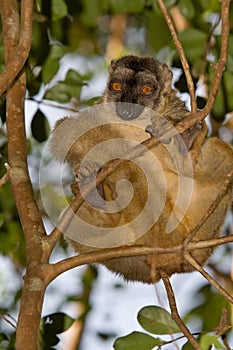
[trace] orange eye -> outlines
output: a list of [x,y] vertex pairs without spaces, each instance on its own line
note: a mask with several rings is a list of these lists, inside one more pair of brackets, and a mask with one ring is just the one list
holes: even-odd
[[149,94],[153,91],[153,87],[150,85],[145,85],[141,90],[142,93],[145,94]]
[[113,82],[112,85],[112,89],[115,91],[121,91],[122,87],[120,83],[118,82]]

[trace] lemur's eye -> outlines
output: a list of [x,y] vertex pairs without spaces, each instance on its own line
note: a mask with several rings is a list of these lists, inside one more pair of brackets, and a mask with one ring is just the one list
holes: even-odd
[[149,94],[155,89],[150,85],[146,85],[142,87],[141,92],[144,94]]
[[113,82],[111,85],[113,90],[116,91],[121,91],[122,90],[122,86],[121,83],[117,82]]

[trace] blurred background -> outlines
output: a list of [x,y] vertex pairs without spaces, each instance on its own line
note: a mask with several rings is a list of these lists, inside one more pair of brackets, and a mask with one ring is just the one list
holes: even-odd
[[[83,108],[90,107],[103,94],[107,76],[107,67],[110,61],[123,55],[132,54],[155,57],[165,62],[172,68],[174,75],[174,86],[189,108],[189,96],[185,78],[181,63],[164,18],[156,0],[35,0],[32,49],[26,64],[27,84],[27,94],[25,104],[25,112],[30,172],[36,196],[41,208],[48,234],[53,228],[41,201],[41,191],[45,191],[50,199],[51,210],[57,211],[56,203],[62,206],[63,196],[56,191],[56,167],[51,159],[43,159],[43,176],[39,178],[41,159],[51,130],[57,119],[69,115]],[[147,305],[157,305],[169,309],[165,291],[161,282],[154,285],[145,285],[138,283],[128,283],[99,266],[78,268],[61,275],[48,287],[43,312],[43,316],[62,312],[77,320],[68,331],[58,335],[57,344],[47,349],[87,350],[92,349],[99,350],[112,349],[116,338],[142,329],[137,320],[137,314],[141,308]],[[216,0],[164,0],[172,18],[189,62],[196,89],[198,106],[201,110],[205,106],[215,70],[214,66],[219,56],[221,41],[221,31],[220,2]],[[14,326],[19,306],[26,255],[23,235],[14,201],[9,184],[5,184],[0,191],[0,349],[14,349]],[[172,276],[171,281],[175,291],[179,310],[192,332],[203,332],[212,330],[218,325],[223,307],[231,311],[230,304],[210,286],[198,273]],[[208,119],[209,134],[221,137],[229,143],[233,142],[233,7],[231,3],[230,16],[231,24],[228,61],[214,109]],[[208,270],[231,294],[233,290],[232,277],[232,244],[217,248],[208,265]],[[7,160],[7,141],[5,125],[5,98],[0,99],[0,143],[1,151],[0,176],[4,174],[4,164]],[[57,261],[73,254],[62,239],[54,252],[52,261]],[[232,215],[230,211],[222,232],[232,234]],[[0,37],[0,70],[4,69],[4,47]],[[67,190],[67,197],[72,196],[69,187],[72,177],[68,170],[65,186]],[[186,341],[183,339],[176,346],[179,350]],[[175,344],[165,346],[165,349],[175,349]],[[172,336],[165,336],[164,340],[170,340]],[[233,342],[230,337],[231,346],[233,349]],[[182,349],[189,349],[187,345]]]

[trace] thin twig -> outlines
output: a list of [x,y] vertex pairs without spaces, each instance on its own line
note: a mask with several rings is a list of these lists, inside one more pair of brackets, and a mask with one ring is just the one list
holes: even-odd
[[221,336],[223,337],[221,337],[226,350],[232,350],[229,345],[226,338],[226,337],[225,333],[224,335]]
[[167,10],[163,0],[158,0],[158,3],[160,7],[166,21],[172,37],[177,49],[184,71],[186,78],[191,101],[191,111],[192,113],[196,111],[197,110],[197,106],[195,94],[195,90],[193,81],[188,61],[181,43],[179,39],[174,25],[172,21],[172,19]]
[[78,112],[78,108],[76,108],[64,106],[61,104],[56,103],[48,102],[49,101],[44,99],[40,100],[39,100],[31,96],[26,98],[27,101],[31,101],[37,103],[38,105],[42,105],[41,104],[45,106],[52,107],[58,109],[67,110],[67,111],[76,113]]
[[165,272],[161,270],[160,273],[162,279],[165,287],[166,289],[168,299],[171,311],[171,315],[173,319],[176,323],[180,329],[192,345],[196,350],[201,350],[201,348],[198,342],[194,336],[191,333],[184,323],[179,315],[176,304],[175,296],[169,278]]
[[229,312],[227,308],[225,307],[223,307],[221,311],[221,317],[218,325],[217,328],[216,336],[218,337],[222,336],[231,328],[230,321]]
[[214,247],[225,244],[233,242],[233,235],[229,235],[229,236],[205,240],[202,241],[192,242],[189,243],[186,249],[188,251],[192,251],[196,249],[200,249],[210,247]]
[[204,76],[204,82],[206,82],[207,65],[208,63],[208,56],[211,48],[214,44],[212,43],[216,42],[213,40],[214,36],[214,32],[219,24],[220,24],[221,20],[221,17],[220,14],[216,21],[213,25],[208,36],[208,38],[205,44],[204,50],[204,54],[202,68],[202,73]]
[[9,320],[11,319],[16,323],[16,322],[13,317],[8,314],[1,314],[0,312],[0,318],[2,319],[9,324],[15,329],[17,328],[16,324],[14,324]]
[[231,277],[230,273],[228,272],[225,273],[225,272],[219,270],[214,263],[208,262],[207,267],[211,269],[214,274],[215,278],[219,281],[222,281],[222,285],[223,284],[225,289],[229,292],[229,294],[233,295],[233,280]]
[[185,252],[184,254],[184,258],[199,272],[215,287],[218,292],[224,296],[229,302],[233,304],[233,298],[218,282],[207,273],[197,261],[197,260],[192,257],[190,253]]

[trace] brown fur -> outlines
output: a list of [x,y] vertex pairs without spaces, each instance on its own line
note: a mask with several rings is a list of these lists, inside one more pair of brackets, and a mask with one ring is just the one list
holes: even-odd
[[[132,237],[130,245],[153,247],[172,248],[181,245],[205,214],[223,186],[225,178],[233,167],[233,147],[216,138],[206,138],[206,132],[204,126],[200,132],[196,132],[186,156],[179,154],[175,137],[168,146],[161,144],[151,149],[153,156],[159,162],[166,180],[166,195],[164,207],[158,219],[146,233],[133,241],[134,233],[129,226],[125,232],[126,236]],[[124,225],[136,218],[144,207],[148,197],[147,181],[142,171],[132,162],[127,160],[103,182],[103,197],[110,202],[117,198],[116,185],[121,179],[129,179],[134,189],[132,200],[127,207],[115,213],[108,214],[92,207],[85,201],[78,212],[80,217],[97,227],[106,227],[110,229]],[[133,69],[135,74],[144,70],[155,76],[160,93],[153,102],[154,109],[166,118],[173,120],[174,124],[179,120],[184,118],[187,112],[182,102],[176,97],[175,92],[171,87],[171,73],[167,66],[153,59],[147,58],[143,59],[129,56],[111,63],[109,81],[117,71]],[[163,270],[169,275],[176,273],[193,271],[193,267],[185,260],[181,253],[112,259],[104,262],[105,267],[121,275],[127,280],[141,281],[145,283],[154,283],[160,279],[159,269]],[[135,126],[119,125],[108,125],[93,129],[82,136],[79,141],[71,147],[66,158],[76,174],[80,163],[85,155],[93,146],[111,138],[129,138],[139,142],[148,138],[148,134],[142,129]],[[233,200],[233,191],[232,185],[213,213],[199,230],[192,241],[199,241],[220,236],[226,213]],[[193,176],[194,181],[191,199],[185,214],[182,219],[182,200],[180,207],[176,205],[180,174],[186,178]],[[70,125],[64,123],[63,138],[56,136],[56,128],[50,142],[51,148],[55,156],[59,159],[70,128],[75,128],[75,121],[70,118]],[[154,190],[153,194],[159,205],[163,195],[164,185],[160,183],[160,175],[159,171],[152,174]],[[212,248],[205,248],[192,252],[193,257],[203,266],[212,252]],[[102,249],[81,244],[69,239],[76,252],[85,253]],[[175,208],[173,219],[177,224],[171,232],[167,232],[167,225]],[[108,87],[103,97],[102,103],[113,101]],[[189,173],[187,164],[190,156],[194,174]],[[78,237],[80,233],[78,227],[72,227],[72,222],[68,230],[73,230]],[[145,167],[149,171],[151,165],[145,161]],[[177,171],[175,160],[179,166],[179,171]],[[185,187],[182,193],[185,201]],[[192,128],[189,134],[192,138]],[[149,214],[153,216],[153,212]]]

